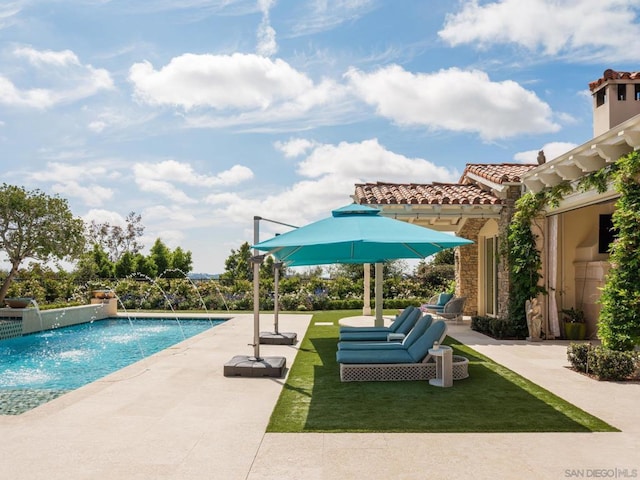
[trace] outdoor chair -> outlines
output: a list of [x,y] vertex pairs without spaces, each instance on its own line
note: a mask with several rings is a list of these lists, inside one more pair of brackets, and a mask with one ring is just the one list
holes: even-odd
[[363,326],[361,327],[345,326],[340,327],[340,333],[353,332],[380,332],[382,331],[390,333],[395,333],[402,323],[409,315],[413,311],[418,308],[414,306],[408,306],[399,313],[394,320],[389,326]]
[[431,315],[427,314],[419,318],[415,325],[403,340],[389,341],[366,342],[362,341],[342,341],[338,343],[338,350],[382,350],[399,348],[403,349],[407,349],[424,334],[431,324],[433,320]]
[[426,358],[428,354],[428,350],[433,347],[434,342],[439,342],[443,340],[446,334],[447,327],[444,321],[437,321],[432,323],[420,337],[407,349],[396,349],[378,350],[374,349],[360,350],[338,350],[336,356],[338,363],[347,364],[393,364],[398,363],[411,364],[423,362]]
[[463,313],[466,297],[457,297],[447,302],[442,311],[436,314],[438,316],[444,319],[449,320],[455,320],[457,324],[457,321],[462,321],[463,317]]
[[[429,353],[429,349],[433,348],[435,342],[442,342],[446,336],[447,327],[445,321],[434,321],[428,329],[408,349],[366,350],[338,350],[336,357],[340,365],[340,378],[342,382],[357,381],[388,381],[425,380],[436,378],[436,364]],[[453,355],[452,374],[454,380],[460,380],[468,377],[468,359],[461,356]]]
[[437,313],[442,312],[445,306],[454,296],[453,294],[444,292],[434,296],[430,298],[427,304],[423,305],[422,308],[427,311],[433,313]]
[[415,325],[417,321],[423,314],[421,310],[417,308],[413,308],[407,315],[398,326],[395,331],[384,330],[374,331],[353,331],[341,332],[339,335],[339,341],[386,341],[390,335],[404,338]]

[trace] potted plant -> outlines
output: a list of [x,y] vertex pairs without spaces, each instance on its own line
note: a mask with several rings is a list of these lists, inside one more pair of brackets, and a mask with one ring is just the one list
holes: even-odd
[[585,315],[583,310],[572,307],[573,308],[560,310],[563,314],[565,339],[573,340],[584,340],[586,336],[586,324]]

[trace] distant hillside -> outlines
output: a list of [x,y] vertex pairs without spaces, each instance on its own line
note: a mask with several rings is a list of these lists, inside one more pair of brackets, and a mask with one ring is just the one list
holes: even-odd
[[220,276],[220,274],[198,273],[189,273],[188,277],[193,280],[212,280],[210,279],[218,280]]

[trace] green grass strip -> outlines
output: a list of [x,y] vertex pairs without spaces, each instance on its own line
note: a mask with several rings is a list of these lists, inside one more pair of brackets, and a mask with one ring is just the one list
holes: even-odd
[[[269,423],[267,432],[587,432],[602,431],[609,432],[618,430],[466,346],[457,343],[448,337],[446,343],[452,346],[455,354],[469,358],[469,378],[455,382],[454,388],[436,388],[423,381],[377,382],[340,382],[339,367],[335,359],[340,318],[360,314],[354,310],[318,312],[314,314]],[[332,322],[331,326],[315,325],[316,322]]]

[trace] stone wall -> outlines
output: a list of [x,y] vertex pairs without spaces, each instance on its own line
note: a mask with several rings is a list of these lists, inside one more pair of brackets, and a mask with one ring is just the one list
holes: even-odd
[[519,186],[511,186],[507,192],[507,196],[503,201],[503,206],[498,223],[499,233],[498,258],[497,315],[500,318],[508,318],[509,314],[509,299],[511,283],[511,273],[506,248],[510,224],[515,210],[515,203],[521,195],[521,190]]
[[464,310],[464,315],[477,315],[478,307],[478,263],[479,259],[478,246],[478,234],[486,220],[482,219],[467,219],[458,234],[459,237],[465,238],[474,242],[473,244],[457,247],[455,252],[456,272],[456,296],[465,296],[466,300]]

